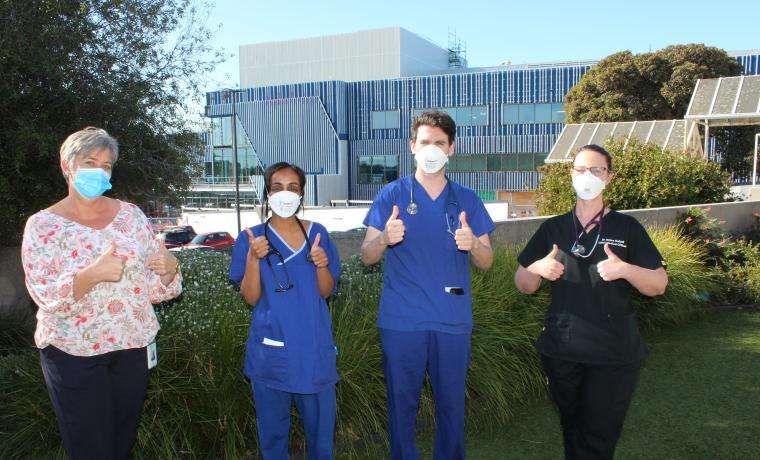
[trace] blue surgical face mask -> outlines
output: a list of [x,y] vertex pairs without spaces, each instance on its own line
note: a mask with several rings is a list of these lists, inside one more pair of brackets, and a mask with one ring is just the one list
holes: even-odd
[[79,168],[76,173],[73,182],[73,184],[78,193],[87,199],[91,200],[100,196],[106,191],[111,189],[110,178],[110,174],[106,173],[102,168]]

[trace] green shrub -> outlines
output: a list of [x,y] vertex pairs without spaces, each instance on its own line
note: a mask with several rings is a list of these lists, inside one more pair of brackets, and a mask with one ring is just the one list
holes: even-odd
[[[717,163],[704,161],[700,158],[688,157],[676,152],[664,151],[652,144],[643,144],[631,140],[624,150],[622,143],[610,141],[604,145],[612,155],[615,176],[604,194],[606,202],[614,209],[634,209],[718,202],[724,202],[730,191],[727,172],[722,171]],[[575,200],[570,173],[571,163],[551,163],[540,168],[543,174],[536,193],[536,204],[541,215],[561,214],[571,209]]]
[[[158,337],[159,365],[152,371],[135,453],[137,458],[169,458],[184,457],[225,458],[256,457],[257,448],[255,417],[249,385],[242,373],[242,361],[251,311],[227,280],[228,256],[209,253],[182,257],[185,291],[182,298],[157,308],[162,327]],[[533,297],[519,294],[513,281],[519,247],[496,248],[493,268],[487,272],[473,271],[474,328],[472,339],[472,360],[467,383],[467,428],[484,432],[513,419],[516,410],[527,401],[545,395],[545,380],[532,344],[541,329],[548,296],[546,286]],[[355,256],[344,263],[339,294],[330,302],[341,379],[337,386],[338,411],[336,431],[337,448],[344,457],[362,458],[369,451],[382,449],[386,442],[385,390],[378,333],[375,322],[382,276],[381,267],[364,268]],[[42,377],[36,350],[25,347],[0,359],[0,458],[36,458],[62,455],[56,423]],[[667,261],[671,282],[665,295],[654,300],[635,299],[642,328],[647,331],[663,326],[681,323],[697,313],[702,303],[699,293],[713,281],[704,263],[704,254],[697,243],[681,236],[676,229],[654,229],[651,236]],[[433,404],[429,388],[425,389],[421,402],[419,425],[425,431],[433,426]],[[303,448],[303,433],[294,427],[294,448]]]
[[717,219],[709,217],[709,209],[691,208],[678,218],[678,227],[685,236],[704,248],[706,255],[705,262],[714,272],[718,288],[712,290],[713,302],[722,305],[738,305],[760,302],[760,242],[752,239],[757,237],[757,219],[747,235],[734,236],[725,234],[721,229]]

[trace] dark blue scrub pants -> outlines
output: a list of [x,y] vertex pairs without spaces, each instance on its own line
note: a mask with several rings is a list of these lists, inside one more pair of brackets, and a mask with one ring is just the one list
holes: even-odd
[[146,395],[148,378],[146,348],[121,350],[91,357],[81,357],[68,354],[51,345],[40,350],[41,366],[54,410],[56,414],[63,443],[68,456],[72,460],[131,459],[131,450],[136,438],[139,421]]
[[278,460],[289,459],[288,449],[291,417],[291,406],[294,401],[304,424],[307,444],[307,455],[309,460],[333,459],[333,446],[336,405],[335,386],[331,385],[328,389],[316,394],[301,394],[282,391],[270,388],[262,383],[252,382],[253,392],[257,421],[261,454],[264,460]]
[[471,334],[452,334],[433,331],[398,331],[380,328],[383,362],[387,391],[388,427],[392,459],[419,459],[419,453],[415,444],[415,428],[421,392],[427,370],[435,401],[436,431],[434,449],[434,459],[465,459],[464,431],[465,411],[465,382],[470,360]]

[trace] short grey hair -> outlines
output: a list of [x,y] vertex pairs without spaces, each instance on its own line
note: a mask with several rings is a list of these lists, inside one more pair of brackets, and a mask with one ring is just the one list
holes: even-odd
[[99,150],[103,149],[108,150],[112,153],[114,164],[118,159],[119,151],[118,142],[103,129],[94,127],[87,127],[68,136],[61,146],[60,153],[61,160],[70,168],[75,158],[86,154],[94,150]]

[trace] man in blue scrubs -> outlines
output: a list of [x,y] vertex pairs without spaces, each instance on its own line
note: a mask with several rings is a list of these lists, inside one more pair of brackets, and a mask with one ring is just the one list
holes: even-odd
[[474,191],[447,179],[445,166],[454,151],[456,127],[450,115],[430,109],[417,117],[412,126],[410,147],[417,164],[415,173],[386,185],[375,199],[364,222],[368,228],[362,247],[362,261],[369,266],[385,256],[384,278],[377,323],[380,331],[387,391],[388,423],[392,459],[418,459],[419,454],[415,445],[415,427],[421,391],[426,371],[434,393],[436,424],[434,459],[464,459],[465,380],[469,365],[472,324],[470,263],[481,269],[489,269],[493,261],[489,237],[494,225],[483,204]]

